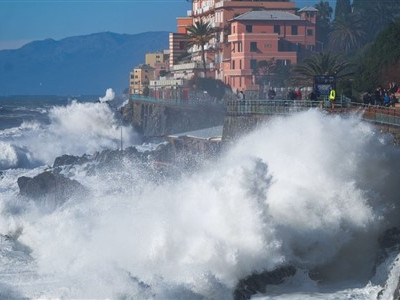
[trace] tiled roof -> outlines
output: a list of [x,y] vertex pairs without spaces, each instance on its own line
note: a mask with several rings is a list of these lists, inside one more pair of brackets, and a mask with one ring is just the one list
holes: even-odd
[[277,20],[300,20],[300,17],[296,15],[287,12],[281,11],[264,10],[260,11],[253,11],[245,13],[233,19],[236,20],[252,20],[256,21]]
[[319,10],[314,7],[305,7],[301,9],[297,12],[304,12],[308,11],[315,12],[319,12],[317,11]]

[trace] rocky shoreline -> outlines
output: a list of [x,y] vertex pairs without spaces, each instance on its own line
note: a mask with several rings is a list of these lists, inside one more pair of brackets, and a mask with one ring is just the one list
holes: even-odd
[[[69,170],[80,165],[86,172],[88,176],[95,175],[99,172],[119,172],[127,161],[134,164],[136,172],[149,176],[155,180],[161,181],[178,178],[184,174],[188,174],[196,170],[206,162],[218,157],[221,152],[221,144],[219,140],[205,139],[199,139],[188,137],[171,137],[157,142],[160,142],[150,150],[144,150],[139,147],[129,147],[123,150],[106,150],[89,155],[76,156],[68,155],[63,155],[55,159],[53,166],[44,172],[34,177],[18,177],[18,184],[20,191],[20,196],[29,198],[35,201],[41,201],[45,199],[56,199],[56,206],[60,205],[75,195],[81,195],[89,192],[85,186],[68,176]],[[268,285],[279,285],[283,283],[289,278],[294,276],[298,270],[296,266],[290,264],[277,267],[272,270],[252,274],[239,280],[233,292],[233,299],[238,300],[248,299],[257,294],[266,294]],[[378,239],[379,249],[377,255],[376,266],[388,258],[390,254],[400,253],[400,230],[396,228],[390,228]],[[400,277],[392,299],[400,300]],[[385,285],[376,299],[381,299],[382,295],[388,292]],[[313,279],[313,274],[308,275]]]

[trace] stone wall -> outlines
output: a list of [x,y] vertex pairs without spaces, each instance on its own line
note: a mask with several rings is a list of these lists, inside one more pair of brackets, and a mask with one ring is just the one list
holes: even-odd
[[239,116],[226,116],[224,120],[223,133],[222,139],[224,142],[228,142],[237,138],[251,131],[260,125],[270,120],[271,116],[269,115],[254,115],[248,116],[250,115],[243,116],[237,115]]
[[190,131],[223,125],[225,113],[225,108],[221,105],[209,104],[211,105],[188,105],[184,106],[172,105],[168,105],[160,103],[155,103],[135,101],[129,101],[129,103],[122,108],[122,113],[124,124],[130,124],[141,134],[145,137],[150,137],[163,136]]

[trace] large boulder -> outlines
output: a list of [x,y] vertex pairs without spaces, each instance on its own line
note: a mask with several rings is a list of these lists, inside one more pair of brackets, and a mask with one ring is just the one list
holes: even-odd
[[54,197],[55,200],[64,201],[71,197],[73,194],[85,192],[87,190],[78,181],[70,179],[60,174],[55,174],[51,172],[44,172],[32,178],[28,177],[18,177],[18,184],[20,191],[20,195],[28,197],[35,199],[39,199],[49,197]]
[[57,157],[54,162],[53,167],[54,168],[62,166],[71,165],[79,165],[85,163],[89,161],[89,159],[86,154],[80,157],[79,156],[67,155],[63,155],[58,157]]
[[283,266],[270,271],[265,271],[261,273],[257,274],[253,274],[239,281],[235,288],[234,295],[234,300],[243,300],[250,299],[254,295],[258,293],[265,293],[267,285],[278,285],[283,283],[286,278],[294,276],[296,272],[296,268],[292,266]]

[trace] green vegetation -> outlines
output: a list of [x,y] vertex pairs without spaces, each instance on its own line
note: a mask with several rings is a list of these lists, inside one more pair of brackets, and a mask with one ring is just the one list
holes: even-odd
[[142,91],[143,96],[148,97],[150,93],[149,87],[147,86],[146,85],[143,89],[143,93]]
[[226,92],[230,87],[220,80],[216,80],[212,78],[206,78],[194,77],[189,81],[189,85],[192,90],[203,92],[207,92],[208,95],[217,99],[220,100],[223,98]]
[[358,49],[362,46],[365,40],[366,33],[365,32],[362,25],[362,19],[357,15],[347,14],[335,19],[331,26],[331,30],[329,34],[329,43],[330,47],[333,51],[340,52],[349,53]]
[[336,1],[335,12],[335,19],[344,18],[346,18],[350,13],[351,15],[352,10],[350,2],[350,0],[338,0]]
[[330,22],[333,9],[330,7],[329,2],[325,1],[320,1],[319,3],[315,5],[315,8],[318,9],[317,18],[316,37],[317,41],[318,41],[324,45],[328,45],[328,36],[330,29]]
[[378,35],[374,43],[368,46],[362,51],[362,55],[360,55],[358,75],[356,79],[356,88],[360,91],[374,90],[379,85],[387,86],[391,81],[400,82],[400,45],[399,41],[400,33],[400,19],[399,21],[390,24],[387,28]]
[[204,73],[204,77],[206,77],[207,68],[206,65],[205,50],[205,46],[214,36],[214,31],[212,27],[209,23],[204,23],[202,20],[200,21],[195,22],[195,24],[188,27],[187,28],[189,39],[188,47],[189,46],[199,46],[201,49],[201,54],[203,65]]
[[338,90],[349,96],[368,91],[375,90],[378,85],[386,87],[392,82],[400,83],[400,0],[356,0],[352,1],[348,0],[336,0],[335,18],[331,21],[332,9],[327,1],[321,1],[314,7],[318,9],[317,20],[316,37],[319,45],[323,45],[321,52],[310,56],[291,69],[292,80],[298,85],[311,83],[314,75],[335,75],[338,79]]
[[354,73],[355,65],[342,58],[341,56],[328,53],[319,53],[308,58],[303,61],[303,63],[296,65],[293,69],[294,77],[301,81],[309,84],[313,82],[314,76],[321,75],[335,76],[339,80],[345,79],[351,77]]

